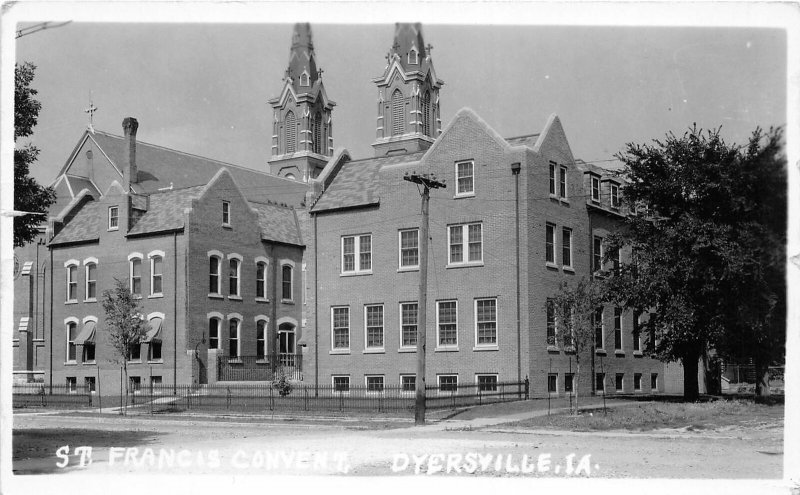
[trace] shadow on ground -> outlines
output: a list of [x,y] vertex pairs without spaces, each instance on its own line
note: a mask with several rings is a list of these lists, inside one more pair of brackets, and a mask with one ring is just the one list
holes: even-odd
[[[52,474],[62,473],[75,468],[79,462],[79,456],[73,455],[75,448],[79,446],[90,446],[94,449],[105,449],[109,447],[120,446],[130,447],[149,444],[154,438],[154,433],[141,431],[110,431],[76,428],[45,428],[13,430],[12,447],[13,454],[12,463],[12,469],[15,474]],[[59,468],[56,464],[63,459],[58,457],[56,453],[59,448],[66,445],[70,446],[69,464],[64,468]]]

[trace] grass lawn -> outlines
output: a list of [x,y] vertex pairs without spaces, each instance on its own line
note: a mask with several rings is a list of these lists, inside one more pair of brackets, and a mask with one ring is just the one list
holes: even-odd
[[601,406],[582,411],[578,416],[562,413],[542,416],[504,425],[513,427],[581,431],[618,430],[644,431],[665,428],[685,428],[689,430],[711,430],[729,426],[738,427],[775,427],[782,426],[784,415],[783,405],[765,405],[743,400],[719,400],[703,403],[647,402],[609,408],[605,414]]

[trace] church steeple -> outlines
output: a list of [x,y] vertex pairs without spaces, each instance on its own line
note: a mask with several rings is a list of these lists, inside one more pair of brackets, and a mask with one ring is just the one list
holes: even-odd
[[373,144],[376,156],[398,153],[408,153],[428,149],[441,131],[441,125],[439,105],[439,90],[445,83],[436,77],[431,56],[432,45],[425,45],[420,23],[398,23],[395,27],[394,41],[386,56],[387,62],[382,75],[373,79],[379,89],[376,140]]
[[283,88],[279,96],[268,101],[273,108],[272,156],[269,161],[270,170],[273,174],[305,181],[317,176],[333,152],[332,113],[335,102],[328,99],[322,81],[323,70],[317,68],[310,25],[306,23],[294,24],[288,65],[283,77]]

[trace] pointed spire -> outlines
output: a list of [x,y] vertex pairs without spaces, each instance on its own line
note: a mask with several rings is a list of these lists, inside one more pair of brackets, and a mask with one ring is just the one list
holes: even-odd
[[396,23],[395,30],[394,41],[390,53],[398,57],[403,67],[406,71],[413,70],[420,70],[427,57],[427,52],[428,48],[425,44],[423,39],[421,23]]
[[317,68],[313,46],[311,28],[309,23],[296,23],[294,27],[288,67],[286,73],[286,77],[291,78],[293,90],[297,93],[303,93],[310,92],[321,75]]

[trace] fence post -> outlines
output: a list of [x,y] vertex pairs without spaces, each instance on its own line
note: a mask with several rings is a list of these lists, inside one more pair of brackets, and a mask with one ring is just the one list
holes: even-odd
[[527,375],[526,376],[524,383],[525,398],[526,400],[529,399],[529,379]]
[[232,395],[231,390],[229,385],[226,389],[226,409],[229,409],[230,406],[232,401]]
[[100,379],[100,370],[98,365],[97,372],[97,385],[96,392],[98,396],[98,398],[99,412],[102,413],[102,397]]
[[304,387],[303,389],[304,395],[304,411],[308,411],[308,392],[307,388]]
[[187,409],[190,409],[191,406],[190,401],[191,399],[190,394],[190,390],[188,386],[186,388],[186,397]]
[[482,392],[480,384],[478,384],[478,393],[479,405],[482,405]]

